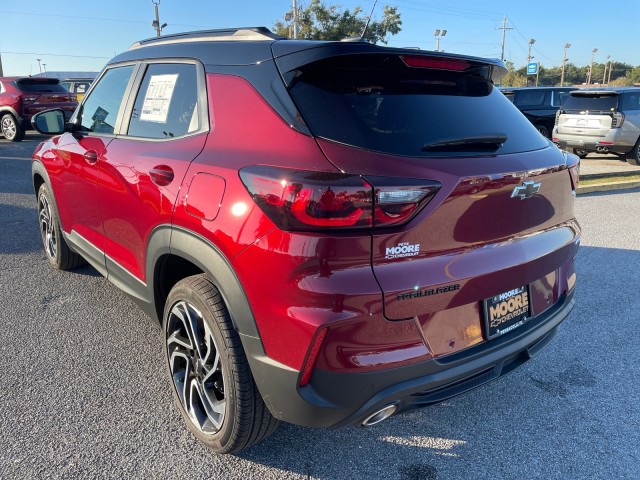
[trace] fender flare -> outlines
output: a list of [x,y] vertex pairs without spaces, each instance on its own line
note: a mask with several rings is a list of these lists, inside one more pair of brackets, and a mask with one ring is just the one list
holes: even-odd
[[[179,227],[166,225],[156,229],[149,240],[147,260],[147,280],[154,279],[157,273],[156,269],[160,258],[168,254],[180,257],[195,265],[206,274],[219,291],[229,311],[234,326],[240,335],[260,338],[254,315],[244,290],[236,274],[225,255],[212,243],[200,235]],[[159,293],[153,286],[156,300],[156,310]]]

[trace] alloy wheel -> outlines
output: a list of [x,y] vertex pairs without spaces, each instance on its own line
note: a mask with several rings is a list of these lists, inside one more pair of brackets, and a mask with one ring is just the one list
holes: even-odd
[[179,301],[172,308],[166,321],[166,335],[168,362],[174,386],[183,409],[196,428],[204,434],[212,435],[219,431],[225,418],[226,408],[226,399],[224,390],[223,371],[220,353],[210,329],[202,314],[189,302]]
[[45,195],[41,192],[38,202],[39,220],[42,239],[45,251],[48,257],[55,259],[57,255],[57,234],[54,223],[51,208],[48,200]]
[[2,118],[1,129],[4,136],[7,140],[12,140],[17,134],[17,130],[16,125],[12,118],[8,115],[6,115]]

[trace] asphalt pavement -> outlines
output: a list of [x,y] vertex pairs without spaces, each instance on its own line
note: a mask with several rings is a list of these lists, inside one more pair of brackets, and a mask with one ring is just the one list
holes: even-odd
[[394,417],[371,428],[350,427],[334,430],[308,429],[285,424],[268,440],[238,455],[215,456],[189,434],[172,402],[170,387],[162,362],[161,330],[115,287],[89,267],[72,272],[57,272],[48,266],[39,237],[35,199],[30,182],[30,154],[39,139],[30,135],[27,141],[14,145],[0,139],[0,300],[0,358],[4,360],[0,384],[0,479],[172,478],[215,479],[397,479],[402,480],[493,479],[637,479],[640,471],[640,370],[638,366],[638,325],[640,297],[636,294],[640,261],[639,189],[578,196],[576,210],[583,229],[583,242],[577,260],[576,306],[551,344],[524,366],[490,384],[436,406]]

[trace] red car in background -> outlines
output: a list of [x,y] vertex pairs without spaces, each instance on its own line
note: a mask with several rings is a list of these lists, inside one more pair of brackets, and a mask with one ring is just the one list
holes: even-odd
[[75,95],[68,92],[60,83],[58,79],[37,77],[0,77],[0,132],[8,141],[17,142],[23,140],[26,130],[31,130],[31,119],[36,113],[53,108],[61,108],[65,113],[66,119],[70,118],[78,103]]
[[[69,122],[60,109],[38,114],[32,121],[41,133],[58,134],[35,150],[32,165],[42,239],[48,260],[57,269],[72,269],[87,261],[162,324],[165,363],[177,406],[192,433],[215,452],[235,452],[266,438],[281,421],[316,427],[377,424],[395,413],[430,405],[473,389],[520,366],[548,344],[574,305],[574,261],[582,233],[573,211],[580,159],[553,146],[493,84],[506,72],[503,62],[453,54],[381,47],[362,42],[293,41],[259,28],[184,33],[141,41],[109,62]],[[94,321],[101,321],[101,305],[96,305]]]

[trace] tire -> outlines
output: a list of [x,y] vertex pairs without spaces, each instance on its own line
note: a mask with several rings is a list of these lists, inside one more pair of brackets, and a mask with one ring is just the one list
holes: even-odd
[[631,165],[638,166],[640,166],[640,138],[638,141],[631,151],[627,154],[626,158],[627,162]]
[[280,422],[272,416],[265,405],[255,384],[238,334],[233,326],[226,306],[219,292],[206,275],[196,275],[182,280],[173,287],[166,301],[163,318],[163,328],[164,336],[163,349],[172,385],[173,396],[178,408],[188,427],[195,437],[216,453],[228,453],[237,452],[263,440],[276,430]]
[[590,151],[582,149],[573,149],[573,153],[579,157],[580,159],[584,159],[590,152]]
[[545,126],[541,125],[535,125],[535,127],[540,133],[540,134],[546,138],[550,138],[548,129]]
[[0,120],[0,130],[5,138],[6,139],[12,142],[17,142],[22,141],[25,135],[25,131],[20,125],[13,115],[7,113],[2,116]]
[[72,270],[87,263],[84,258],[71,250],[62,235],[58,215],[50,191],[45,183],[39,189],[37,198],[39,225],[45,253],[48,260],[53,267],[60,270]]

